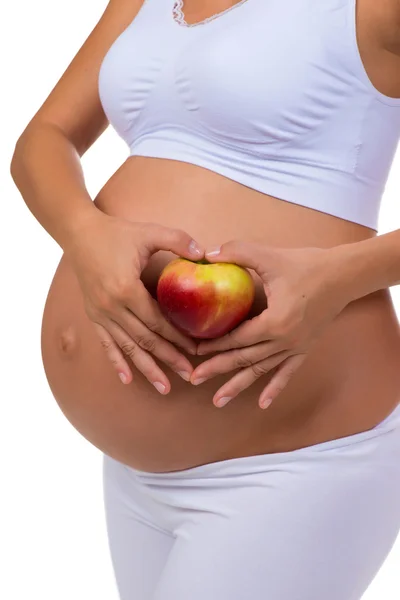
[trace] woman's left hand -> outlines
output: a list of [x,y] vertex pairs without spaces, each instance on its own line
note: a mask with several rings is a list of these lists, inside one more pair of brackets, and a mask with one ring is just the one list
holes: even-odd
[[241,369],[215,393],[213,401],[216,406],[223,406],[263,375],[279,366],[259,397],[260,408],[266,408],[286,386],[324,330],[352,299],[346,294],[345,286],[340,284],[340,263],[335,260],[335,248],[325,249],[311,247],[290,249],[269,247],[255,244],[232,241],[225,244],[219,249],[206,253],[207,260],[211,262],[231,262],[254,270],[260,277],[264,285],[268,306],[261,314],[244,322],[231,332],[219,338],[199,343],[197,354],[201,355],[213,352],[222,352],[197,367],[192,374],[191,382],[196,385],[217,375]]

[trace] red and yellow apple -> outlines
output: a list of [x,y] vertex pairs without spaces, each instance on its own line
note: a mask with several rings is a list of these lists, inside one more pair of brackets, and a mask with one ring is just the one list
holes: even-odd
[[216,338],[227,333],[245,319],[253,303],[255,291],[253,279],[248,270],[237,265],[229,263],[209,263],[205,260],[194,262],[187,259],[177,258],[166,265],[160,275],[157,286],[157,299],[161,310],[165,317],[181,331],[195,338],[206,339]]

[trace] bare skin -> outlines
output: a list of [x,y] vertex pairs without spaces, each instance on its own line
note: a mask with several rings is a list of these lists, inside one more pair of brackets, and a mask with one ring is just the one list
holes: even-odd
[[[92,443],[115,458],[138,469],[162,472],[182,469],[210,462],[247,455],[288,451],[369,429],[385,418],[398,403],[400,390],[400,343],[399,326],[388,290],[380,291],[349,304],[328,328],[290,383],[268,410],[262,412],[256,401],[271,374],[266,375],[221,410],[211,403],[212,394],[232,375],[219,376],[195,388],[163,365],[171,383],[171,392],[161,396],[131,362],[133,381],[127,386],[120,382],[85,311],[79,284],[69,259],[64,255],[54,276],[43,315],[42,340],[43,360],[50,387],[65,416]],[[140,157],[128,158],[101,190],[95,200],[96,206],[107,214],[138,222],[156,222],[186,231],[205,247],[236,239],[285,247],[331,247],[372,237],[376,232],[363,226],[265,195],[198,166],[171,160]],[[360,52],[371,82],[384,94],[400,97],[400,49],[396,49],[396,40],[400,38],[396,21],[399,11],[394,0],[377,4],[372,0],[359,0],[357,21]],[[185,18],[190,24],[229,7],[234,2],[197,3],[188,1],[185,5]],[[176,255],[160,251],[152,257],[141,278],[153,295],[160,269]],[[265,296],[256,275],[257,295],[253,315],[265,309]],[[186,355],[194,367],[205,359]]]

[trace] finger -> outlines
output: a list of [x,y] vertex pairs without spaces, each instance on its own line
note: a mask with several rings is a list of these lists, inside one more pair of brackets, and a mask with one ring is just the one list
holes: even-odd
[[131,339],[118,323],[111,320],[107,323],[107,327],[110,333],[115,340],[125,356],[128,356],[134,365],[161,394],[167,394],[171,388],[169,380],[165,374],[156,363],[150,354],[141,348],[135,341]]
[[287,385],[294,374],[303,363],[306,357],[305,353],[291,356],[284,361],[278,371],[274,375],[260,396],[259,401],[260,408],[267,408],[272,402],[282,391]]
[[238,373],[218,390],[214,396],[213,402],[216,406],[220,407],[224,406],[242,391],[247,388],[252,384],[260,377],[266,374],[288,357],[289,351],[283,351],[255,364],[248,368],[243,370]]
[[260,314],[244,322],[227,334],[219,338],[200,342],[197,348],[197,354],[202,355],[213,352],[218,352],[246,347],[262,342],[274,340],[274,333],[273,324],[268,312],[268,308]]
[[132,382],[132,372],[121,350],[106,329],[100,323],[93,323],[100,339],[100,343],[105,351],[107,356],[117,372],[121,380],[125,384]]
[[200,364],[193,372],[191,377],[191,381],[195,386],[215,376],[230,372],[236,369],[241,369],[251,367],[251,365],[269,357],[283,349],[275,342],[268,341],[243,349],[233,350],[219,354]]
[[187,233],[185,231],[178,229],[166,227],[156,224],[148,224],[151,229],[151,234],[146,245],[151,254],[160,250],[170,251],[180,256],[196,261],[202,259],[204,256],[204,247],[202,246]]
[[265,247],[258,244],[233,240],[223,244],[222,246],[208,250],[205,254],[206,257],[209,262],[228,262],[237,264],[241,266],[253,269],[261,276],[265,270],[265,266],[261,266],[262,258],[265,252]]
[[129,301],[125,301],[126,308],[129,309],[132,314],[137,316],[146,326],[150,330],[182,348],[190,354],[195,355],[197,350],[197,345],[193,340],[182,333],[166,320],[157,302],[147,290],[142,283],[135,290],[134,298]]
[[125,309],[117,323],[123,328],[138,346],[150,354],[155,356],[183,378],[184,380],[189,381],[193,368],[189,360],[178,351],[174,345],[150,330],[129,310]]

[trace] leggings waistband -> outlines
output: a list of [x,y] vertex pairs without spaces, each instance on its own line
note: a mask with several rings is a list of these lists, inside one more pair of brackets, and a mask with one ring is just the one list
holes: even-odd
[[322,452],[337,448],[354,445],[359,443],[382,435],[394,429],[400,428],[400,402],[391,413],[382,421],[371,429],[347,436],[330,440],[294,450],[290,451],[238,457],[208,463],[183,470],[163,472],[149,472],[136,469],[132,469],[137,476],[150,477],[154,479],[163,479],[167,478],[180,479],[212,475],[217,476],[231,475],[248,472],[253,472],[270,465],[275,465],[318,452]]

